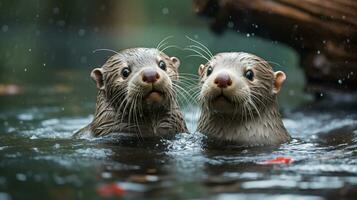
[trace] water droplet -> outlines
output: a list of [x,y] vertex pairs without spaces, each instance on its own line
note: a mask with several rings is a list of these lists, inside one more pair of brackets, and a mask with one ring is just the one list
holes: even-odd
[[250,34],[248,33],[247,32],[246,37],[250,37]]
[[169,14],[169,9],[166,7],[162,9],[162,13],[165,15]]
[[26,181],[27,179],[26,175],[21,173],[17,173],[16,175],[16,179],[20,181]]
[[11,200],[12,198],[9,194],[4,192],[0,192],[0,199],[3,200]]
[[46,65],[46,63],[43,63],[44,68]]
[[325,95],[322,93],[320,93],[320,97],[323,97]]
[[79,37],[80,36],[84,36],[86,34],[86,30],[84,29],[80,29],[78,32]]
[[80,61],[82,63],[87,63],[87,57],[85,56],[81,56]]
[[56,6],[53,10],[53,14],[59,14],[59,8],[57,7]]
[[27,68],[25,68],[24,71],[27,72]]
[[106,178],[107,179],[112,177],[112,174],[108,172],[104,172],[101,174],[102,178]]
[[340,78],[338,81],[339,84],[342,84],[342,80]]
[[295,95],[295,91],[293,90],[289,90],[289,94],[290,96],[294,96]]
[[39,138],[35,135],[33,135],[29,138],[32,139],[30,140],[37,139]]
[[30,48],[27,50],[30,52],[33,50]]
[[2,27],[2,31],[5,32],[7,32],[9,29],[8,25],[3,25]]
[[57,20],[57,25],[62,27],[65,26],[66,23],[65,20],[59,20],[58,22]]
[[227,25],[228,28],[233,28],[234,27],[234,23],[231,21],[229,21]]

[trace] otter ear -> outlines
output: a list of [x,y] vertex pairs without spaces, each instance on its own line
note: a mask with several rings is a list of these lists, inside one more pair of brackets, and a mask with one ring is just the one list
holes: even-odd
[[280,91],[281,88],[283,83],[286,79],[286,76],[284,72],[282,71],[276,71],[274,74],[274,84],[273,93],[276,94]]
[[104,89],[104,86],[103,73],[101,68],[96,68],[92,70],[91,74],[91,78],[96,82],[97,88],[101,90]]
[[169,59],[173,62],[176,69],[179,68],[180,64],[180,60],[176,57],[172,57]]
[[199,67],[198,72],[199,76],[201,76],[203,74],[205,67],[202,63]]

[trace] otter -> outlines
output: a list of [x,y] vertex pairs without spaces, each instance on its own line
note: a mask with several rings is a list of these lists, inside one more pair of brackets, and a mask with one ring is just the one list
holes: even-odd
[[280,71],[274,72],[268,62],[257,56],[248,53],[240,52],[229,52],[225,53],[220,53],[212,57],[205,65],[201,64],[198,71],[200,82],[200,90],[198,96],[198,101],[201,107],[201,113],[198,122],[197,130],[206,135],[210,141],[218,141],[237,144],[245,146],[265,146],[276,145],[290,141],[292,139],[284,126],[279,111],[277,100],[277,95],[281,88],[286,76],[284,72]]
[[175,135],[176,133],[187,132],[187,128],[185,123],[177,101],[173,82],[179,80],[178,71],[180,64],[179,58],[174,57],[170,57],[158,49],[152,48],[133,48],[120,51],[108,59],[102,67],[93,69],[91,76],[95,82],[98,90],[95,113],[93,121],[89,124],[75,133],[73,137],[79,137],[84,135],[88,135],[96,137],[103,136],[115,133],[123,133],[130,136],[134,134],[141,137],[146,137],[157,136],[162,137]]

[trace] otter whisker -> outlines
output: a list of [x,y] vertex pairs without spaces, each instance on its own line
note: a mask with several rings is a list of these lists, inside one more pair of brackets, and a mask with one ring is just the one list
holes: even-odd
[[92,51],[92,53],[96,53],[100,51],[106,51],[111,52],[117,54],[118,54],[120,53],[116,51],[111,49],[107,49],[103,48],[105,49],[96,49]]
[[163,52],[168,49],[171,48],[183,49],[179,46],[177,45],[170,45],[166,47],[161,50],[161,52]]
[[188,98],[188,97],[193,100],[195,100],[191,97],[191,93],[190,95],[187,91],[177,84],[173,83],[173,86],[178,89],[179,94],[181,93],[179,92],[182,92],[188,96],[182,95],[178,95],[180,96],[178,97],[182,96],[180,97],[184,98],[185,102],[188,104],[190,104],[190,102]]
[[114,96],[110,99],[109,100],[110,105],[114,105],[114,106],[116,105],[116,101],[120,100],[118,99],[125,97],[122,95],[126,94],[127,90],[125,89],[124,89],[120,92],[119,92]]
[[184,48],[184,50],[191,51],[197,54],[186,56],[189,57],[194,57],[196,55],[197,56],[198,55],[205,59],[209,62],[209,58],[208,58],[200,52],[199,51],[195,49],[189,48],[185,47],[187,48]]
[[169,39],[174,37],[173,36],[173,35],[169,35],[171,36],[168,36],[161,40],[158,44],[156,48],[157,49],[160,51],[160,47],[161,48],[163,43]]
[[267,104],[262,101],[265,100],[269,102],[273,100],[271,98],[267,98],[262,95],[259,93],[251,90],[251,94],[253,98],[254,97],[257,101],[259,101],[262,106],[267,106],[265,105]]
[[200,50],[208,56],[208,58],[210,58],[211,60],[212,56],[212,55],[203,48],[199,46],[195,45],[190,45],[188,46],[187,47],[187,48]]
[[183,72],[182,73],[181,71],[180,76],[187,76],[185,75],[196,77],[197,79],[201,77],[200,76],[196,74],[187,73]]
[[[192,86],[193,83],[185,81],[186,80],[179,80],[181,81],[173,82],[173,83],[177,84],[185,88],[186,91],[189,91],[193,89],[193,88],[196,89],[197,89],[197,86]],[[187,88],[189,89],[186,89]]]
[[189,77],[182,76],[178,78],[180,79],[177,81],[182,81],[182,80],[188,83],[192,84],[196,84],[197,82],[197,80],[193,78]]
[[123,121],[127,114],[127,109],[130,103],[129,98],[128,99],[125,104],[122,115],[121,123],[123,123]]
[[186,36],[186,38],[195,43],[201,46],[209,52],[210,58],[214,57],[213,56],[213,55],[209,49],[204,45],[196,40],[193,39],[188,36]]
[[133,106],[134,110],[134,123],[136,124],[139,134],[140,137],[139,140],[144,138],[143,137],[142,135],[140,126],[137,114],[139,113],[137,113],[138,103],[138,99],[140,98],[138,98],[140,95],[140,93],[137,93],[136,97],[135,95],[134,108]]
[[[262,94],[253,90],[251,90],[251,93],[256,95],[260,98],[257,99],[262,100],[264,100],[268,102],[269,103],[275,102],[274,101],[274,99],[270,97],[262,95]],[[264,102],[263,104],[265,104]]]
[[197,57],[205,59],[206,61],[210,61],[208,59],[203,56],[195,54],[191,55],[189,55],[184,58],[195,57]]

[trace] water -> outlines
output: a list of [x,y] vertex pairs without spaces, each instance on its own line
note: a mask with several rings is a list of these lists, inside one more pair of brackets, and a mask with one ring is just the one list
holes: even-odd
[[[223,149],[207,149],[202,141],[203,136],[197,133],[179,135],[173,140],[135,142],[114,138],[90,139],[71,139],[72,133],[91,121],[93,116],[95,97],[94,84],[87,77],[88,69],[72,70],[50,70],[46,72],[49,78],[46,85],[35,81],[23,87],[22,94],[1,97],[0,130],[0,199],[55,199],[59,197],[66,199],[82,198],[87,199],[103,199],[98,189],[114,182],[126,190],[121,196],[128,199],[177,199],[181,198],[226,199],[332,199],[340,198],[355,199],[357,192],[357,108],[354,95],[343,99],[339,96],[340,101],[328,100],[318,102],[307,101],[308,97],[301,98],[299,107],[289,102],[290,96],[289,91],[295,88],[288,83],[281,99],[285,125],[293,137],[293,141],[275,148],[247,148],[231,147]],[[197,106],[183,107],[189,129],[193,132],[196,125],[197,115]],[[262,165],[258,163],[281,156],[290,157],[295,160],[292,164],[271,165]]]
[[[208,22],[192,13],[192,1],[131,1],[116,1],[115,6],[86,2],[56,4],[49,1],[35,1],[27,4],[16,4],[0,3],[3,18],[1,26],[0,66],[0,200],[21,199],[104,199],[102,190],[114,183],[124,189],[124,193],[119,192],[116,197],[128,199],[307,199],[313,200],[342,198],[347,199],[357,199],[357,114],[356,95],[344,97],[336,95],[338,100],[313,102],[311,96],[303,92],[304,78],[298,63],[299,57],[292,49],[279,43],[258,38],[253,33],[241,34],[231,30],[220,36],[214,35],[208,28]],[[232,146],[220,149],[209,149],[205,147],[202,134],[194,133],[197,119],[197,106],[182,107],[191,134],[181,134],[172,140],[135,142],[120,138],[72,139],[71,134],[91,121],[95,105],[95,86],[88,76],[91,70],[102,65],[111,53],[107,52],[91,53],[96,49],[106,48],[118,50],[130,47],[154,47],[169,34],[175,36],[168,43],[184,47],[189,44],[186,35],[200,41],[209,47],[212,52],[241,51],[254,53],[271,62],[275,70],[284,70],[287,75],[287,80],[279,96],[279,100],[286,127],[293,137],[293,141],[275,148],[241,148]],[[191,53],[176,49],[168,49],[167,54],[181,59],[180,71],[195,74],[202,59],[186,57]],[[263,165],[259,163],[281,156],[290,157],[295,161],[291,164]],[[232,22],[227,26],[232,28]]]

